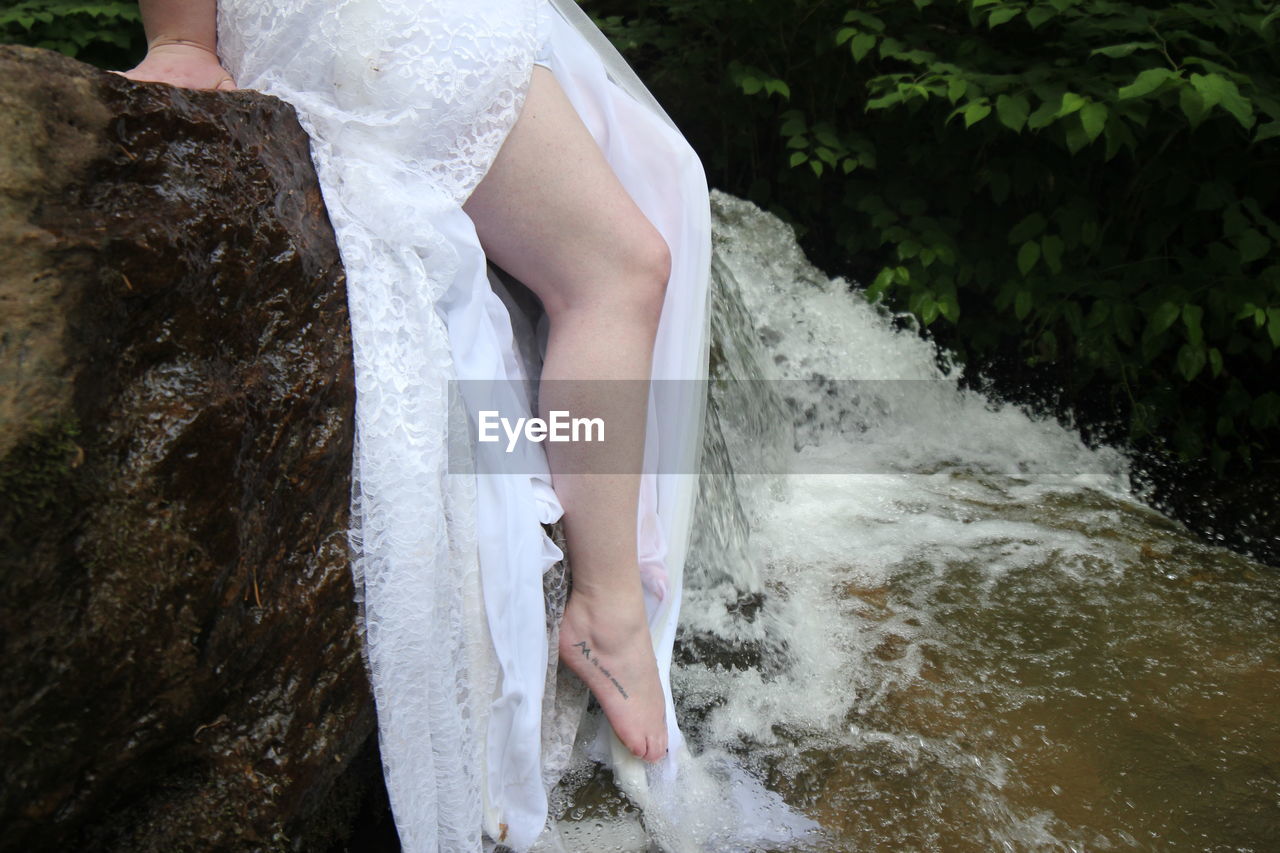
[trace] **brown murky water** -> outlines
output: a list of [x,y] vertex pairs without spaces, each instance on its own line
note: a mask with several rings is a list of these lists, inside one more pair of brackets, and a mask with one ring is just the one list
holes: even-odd
[[[771,780],[787,799],[820,821],[832,836],[819,850],[1024,850],[1028,849],[1269,850],[1280,842],[1280,577],[1240,556],[1202,545],[1135,510],[1116,509],[1124,523],[1094,534],[1111,545],[1118,559],[1063,571],[1053,556],[992,579],[976,561],[904,567],[880,587],[850,590],[859,619],[878,624],[894,614],[922,624],[914,638],[867,626],[880,641],[862,663],[886,689],[879,699],[856,706],[841,737],[796,738],[799,754],[776,759]],[[1091,510],[1065,502],[1045,506],[1042,520],[1078,518]],[[919,663],[910,677],[900,663],[914,656]]]
[[[1038,501],[965,507],[969,524],[1007,525],[1011,514],[1042,532],[1086,537],[1094,546],[1087,555],[1064,548],[1046,550],[1017,567],[994,571],[981,552],[1014,552],[1028,543],[994,535],[968,559],[915,559],[872,576],[857,566],[811,568],[809,591],[830,594],[831,607],[811,611],[813,621],[841,615],[830,649],[846,659],[819,668],[835,681],[844,672],[847,701],[822,727],[796,718],[788,698],[799,686],[786,675],[789,643],[774,644],[777,661],[743,669],[733,647],[698,643],[675,677],[690,695],[683,727],[696,743],[731,747],[795,808],[820,822],[826,836],[803,845],[820,851],[1191,850],[1268,851],[1280,842],[1280,575],[1243,557],[1199,543],[1167,520],[1133,503],[1094,493]],[[565,803],[564,819],[596,830],[574,837],[596,849],[647,849],[636,811],[616,792],[606,771],[598,771]],[[776,564],[777,575],[755,621],[768,623],[773,600],[805,598],[793,570]],[[767,743],[716,724],[716,713],[775,715],[762,726],[775,736]],[[748,680],[757,692],[751,702],[736,694]],[[772,631],[789,618],[778,612]]]

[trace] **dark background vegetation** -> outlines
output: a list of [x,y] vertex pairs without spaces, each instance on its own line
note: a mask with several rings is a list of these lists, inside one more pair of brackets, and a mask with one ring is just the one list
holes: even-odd
[[[702,154],[712,185],[752,200],[792,222],[816,264],[867,285],[869,295],[915,317],[920,327],[965,365],[965,380],[1052,412],[1081,428],[1088,439],[1126,444],[1134,450],[1138,480],[1158,503],[1202,532],[1275,563],[1280,561],[1280,385],[1275,378],[1280,335],[1280,39],[1280,8],[1262,0],[1193,0],[1179,3],[1090,0],[583,0]],[[0,39],[52,47],[106,67],[128,68],[144,50],[134,3],[21,0],[0,11]]]
[[95,2],[78,2],[74,0],[7,0],[0,10],[0,43],[18,43],[53,49],[107,69],[122,69],[134,66],[144,55],[146,44],[142,29],[136,0],[99,0]]

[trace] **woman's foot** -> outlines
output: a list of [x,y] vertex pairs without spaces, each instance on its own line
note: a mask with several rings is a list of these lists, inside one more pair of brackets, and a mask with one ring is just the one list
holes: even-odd
[[612,604],[596,605],[583,595],[571,593],[559,631],[559,656],[584,682],[600,704],[616,735],[633,754],[647,761],[657,761],[666,755],[668,745],[664,698],[648,628],[644,621],[642,607],[639,615]]

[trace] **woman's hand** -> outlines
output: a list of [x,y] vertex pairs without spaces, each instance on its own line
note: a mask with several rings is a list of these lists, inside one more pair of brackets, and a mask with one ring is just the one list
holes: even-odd
[[233,90],[237,88],[232,76],[221,65],[216,54],[207,48],[191,42],[154,43],[149,49],[145,58],[133,69],[116,73],[135,81],[161,82],[184,88],[201,89]]

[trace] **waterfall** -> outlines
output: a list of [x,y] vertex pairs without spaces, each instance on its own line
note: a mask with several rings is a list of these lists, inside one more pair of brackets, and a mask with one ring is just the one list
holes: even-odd
[[[1270,710],[1280,698],[1280,639],[1275,636],[1280,586],[1269,571],[1230,551],[1205,545],[1131,494],[1125,455],[1110,447],[1088,448],[1069,427],[959,387],[955,366],[905,318],[868,302],[848,282],[823,275],[805,260],[787,226],[747,202],[715,192],[711,383],[698,506],[673,681],[681,723],[696,753],[730,753],[826,830],[812,849],[1085,849],[1224,837],[1258,844],[1276,817],[1280,781],[1248,766],[1248,754],[1280,761],[1280,730]],[[560,806],[569,849],[646,850],[634,810],[600,781],[578,775]],[[1213,816],[1206,778],[1234,797],[1231,810]],[[1216,699],[1189,701],[1203,683],[1215,685]]]

